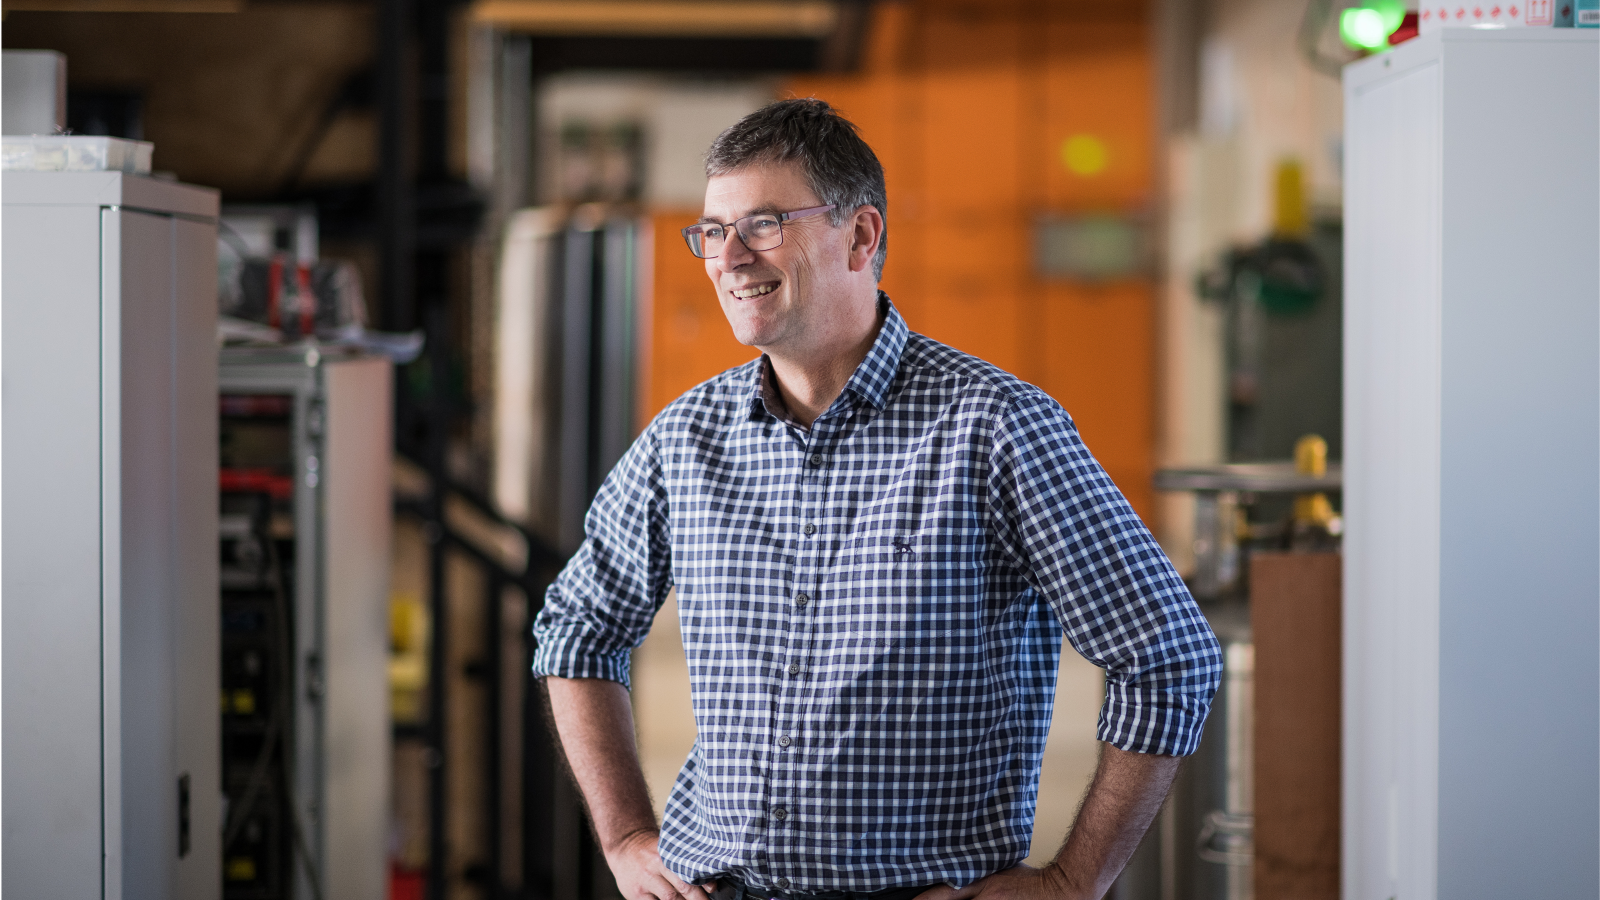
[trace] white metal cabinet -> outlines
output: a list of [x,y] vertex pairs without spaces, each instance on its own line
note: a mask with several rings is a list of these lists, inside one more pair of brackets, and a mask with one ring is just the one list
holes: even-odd
[[356,355],[331,348],[230,348],[222,353],[218,387],[223,394],[276,395],[291,398],[294,544],[293,629],[292,785],[287,786],[304,829],[308,860],[291,862],[294,896],[370,900],[386,898],[391,789],[388,669],[389,637],[388,603],[392,526],[392,438],[393,366],[389,359]]
[[3,663],[3,892],[21,897],[206,898],[219,893],[218,687],[215,264],[217,196],[213,191],[116,173],[4,173],[3,374]]
[[1345,537],[1343,895],[1351,900],[1528,896],[1595,897],[1600,889],[1600,515],[1600,34],[1575,30],[1517,29],[1505,31],[1450,30],[1423,36],[1346,69]]

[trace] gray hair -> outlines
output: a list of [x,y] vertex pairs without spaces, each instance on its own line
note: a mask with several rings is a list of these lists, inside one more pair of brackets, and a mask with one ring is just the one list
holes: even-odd
[[807,98],[776,101],[750,114],[721,133],[705,154],[706,177],[720,176],[753,165],[798,161],[809,186],[824,204],[834,205],[828,216],[837,228],[865,204],[875,207],[885,221],[873,262],[874,278],[881,279],[886,257],[887,201],[883,168],[871,148],[860,138],[856,126],[820,99]]

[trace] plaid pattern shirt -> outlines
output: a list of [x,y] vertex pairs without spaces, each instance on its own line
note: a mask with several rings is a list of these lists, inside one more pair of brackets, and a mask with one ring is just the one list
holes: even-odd
[[1063,632],[1078,652],[1106,670],[1106,698],[1097,724],[1100,739],[1127,750],[1184,756],[1194,751],[1222,669],[1218,643],[1185,587],[1150,534],[1082,443],[1066,411],[1043,392],[980,360],[913,333],[883,296],[887,316],[873,347],[835,402],[806,430],[770,410],[765,357],[724,373],[682,395],[652,422],[602,485],[586,520],[587,539],[551,588],[536,624],[535,674],[628,682],[630,659],[670,588],[675,587],[699,737],[669,796],[659,849],[667,866],[690,883],[726,874],[769,892],[867,891],[943,882],[959,886],[1020,862],[1028,853]]

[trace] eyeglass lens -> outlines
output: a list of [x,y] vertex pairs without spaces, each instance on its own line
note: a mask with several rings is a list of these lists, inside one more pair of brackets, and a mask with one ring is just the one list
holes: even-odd
[[[738,219],[734,225],[741,241],[750,251],[770,250],[782,244],[783,239],[781,222],[777,216],[768,214],[759,214]],[[714,258],[722,253],[725,243],[725,226],[714,223],[706,223],[688,228],[685,233],[691,250],[699,258]]]

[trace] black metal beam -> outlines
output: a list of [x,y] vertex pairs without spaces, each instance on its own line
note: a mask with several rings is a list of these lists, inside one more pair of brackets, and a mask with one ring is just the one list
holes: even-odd
[[408,330],[415,322],[412,298],[416,209],[409,149],[413,132],[407,59],[411,42],[412,0],[378,0],[376,9],[377,43],[374,83],[379,116],[378,157],[374,230],[378,238],[380,274],[377,296],[378,322],[389,331]]
[[817,71],[821,66],[824,42],[814,39],[778,38],[678,38],[557,36],[536,35],[532,39],[532,57],[535,75],[573,69],[646,70],[747,76],[756,74]]

